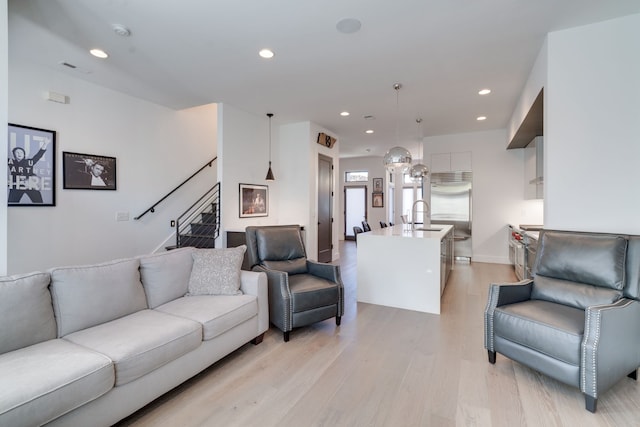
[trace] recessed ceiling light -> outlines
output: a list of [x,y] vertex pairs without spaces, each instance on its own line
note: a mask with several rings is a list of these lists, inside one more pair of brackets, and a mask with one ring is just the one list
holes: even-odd
[[492,92],[491,91],[490,89],[483,89],[478,92],[479,95],[486,95]]
[[364,132],[367,134],[372,134],[375,132],[371,129],[369,129]]
[[344,18],[337,22],[336,27],[338,31],[345,34],[349,34],[354,33],[360,30],[361,26],[361,22],[357,19],[353,18]]
[[268,59],[273,58],[275,54],[274,53],[272,50],[266,48],[259,51],[259,56],[263,58]]
[[344,117],[345,117],[350,115],[351,114],[347,111],[344,111],[339,114]]
[[95,49],[91,49],[90,52],[95,57],[103,59],[108,58],[109,55],[104,51],[100,49],[94,48]]
[[475,120],[479,121],[483,121],[487,119],[487,117],[485,116],[480,116]]

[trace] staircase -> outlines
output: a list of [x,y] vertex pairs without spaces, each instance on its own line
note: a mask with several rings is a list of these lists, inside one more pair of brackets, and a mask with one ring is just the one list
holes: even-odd
[[215,240],[219,237],[220,229],[220,199],[219,182],[208,191],[176,220],[176,245],[167,247],[168,250],[188,246],[199,248],[215,248]]

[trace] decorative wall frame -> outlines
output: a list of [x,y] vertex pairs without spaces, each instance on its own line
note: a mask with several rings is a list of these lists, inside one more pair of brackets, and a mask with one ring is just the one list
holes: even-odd
[[113,190],[117,190],[116,158],[107,156],[68,152],[63,152],[63,189]]
[[8,166],[7,170],[8,176],[8,206],[55,206],[55,183],[56,131],[8,123],[8,153],[7,151]]
[[239,183],[239,218],[258,217],[268,216],[269,212],[269,201],[268,186],[264,185],[256,185]]
[[380,208],[384,207],[384,196],[383,198],[384,193],[380,192],[381,193],[373,193],[372,196],[372,207],[376,208]]
[[383,192],[383,178],[373,178],[373,191],[374,193]]

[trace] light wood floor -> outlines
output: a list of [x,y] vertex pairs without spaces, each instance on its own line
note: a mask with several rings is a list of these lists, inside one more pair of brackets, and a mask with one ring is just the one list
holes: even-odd
[[489,282],[516,280],[510,266],[482,263],[456,264],[443,297],[443,312],[440,316],[356,302],[356,247],[352,241],[341,245],[341,270],[346,289],[345,315],[339,328],[330,320],[291,332],[291,342],[284,343],[280,332],[272,326],[259,346],[248,344],[120,423],[118,427],[131,426],[280,426],[578,426],[640,426],[640,384],[626,378],[599,398],[597,414],[586,412],[580,391],[554,381],[499,355],[495,365],[489,365],[483,345],[483,314]]

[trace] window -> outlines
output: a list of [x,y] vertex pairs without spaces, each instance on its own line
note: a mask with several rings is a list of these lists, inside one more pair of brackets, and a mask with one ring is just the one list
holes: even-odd
[[349,172],[345,172],[345,182],[368,182],[369,178],[369,176],[368,171],[351,171]]

